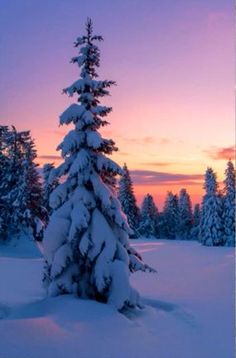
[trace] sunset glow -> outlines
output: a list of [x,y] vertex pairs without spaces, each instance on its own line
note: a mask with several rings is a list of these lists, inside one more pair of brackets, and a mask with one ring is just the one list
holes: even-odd
[[202,177],[207,166],[211,166],[218,174],[218,180],[222,181],[227,159],[233,159],[234,131],[234,52],[233,37],[234,31],[233,2],[229,0],[183,1],[163,1],[145,0],[118,2],[105,0],[99,1],[99,7],[92,7],[89,2],[81,4],[77,1],[13,1],[1,0],[2,8],[2,20],[0,26],[2,36],[0,64],[1,70],[1,123],[8,125],[14,124],[18,130],[30,129],[36,141],[40,165],[49,162],[59,163],[58,153],[56,148],[69,128],[58,126],[58,116],[72,102],[61,92],[80,72],[69,63],[71,57],[75,55],[77,50],[73,48],[73,41],[82,30],[87,16],[92,17],[96,31],[104,36],[105,40],[101,47],[101,61],[100,78],[117,80],[117,86],[111,89],[111,97],[104,102],[114,108],[109,118],[111,125],[104,129],[104,136],[113,138],[120,150],[113,157],[121,166],[125,161],[131,172],[135,186],[135,190],[139,203],[147,191],[151,193],[161,208],[167,190],[178,192],[181,187],[186,187],[191,196],[193,202],[199,202],[202,192]]

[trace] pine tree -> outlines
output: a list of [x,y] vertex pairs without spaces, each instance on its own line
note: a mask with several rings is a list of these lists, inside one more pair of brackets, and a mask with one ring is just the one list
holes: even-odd
[[147,194],[144,198],[141,208],[141,215],[139,231],[141,235],[146,236],[144,237],[158,236],[157,228],[158,222],[158,210],[154,202],[153,197],[149,194]]
[[43,191],[38,170],[38,166],[35,162],[37,155],[34,142],[31,137],[30,131],[24,131],[23,134],[23,153],[24,157],[23,168],[25,188],[24,194],[24,198],[26,207],[24,215],[24,222],[28,228],[32,228],[33,235],[36,239],[40,239],[42,234],[43,224],[44,219],[45,221],[46,212],[43,206]]
[[36,151],[34,148],[34,144],[30,136],[30,132],[28,131],[17,132],[16,128],[12,126],[12,130],[8,134],[6,148],[6,154],[8,158],[7,193],[3,198],[6,206],[5,218],[8,232],[8,236],[19,234],[25,231],[32,233],[36,236],[40,220],[42,214],[41,207],[41,201],[42,193],[39,175],[37,171],[37,166],[34,162],[36,155]]
[[163,223],[162,236],[163,236],[169,239],[177,239],[178,237],[179,214],[178,200],[178,196],[173,194],[172,192],[168,192],[167,195],[164,205],[163,214]]
[[129,236],[131,230],[123,213],[119,202],[107,181],[111,176],[107,173],[121,174],[121,168],[105,155],[110,155],[116,148],[113,140],[102,138],[98,130],[109,123],[104,119],[112,108],[100,105],[100,98],[109,94],[109,89],[115,82],[99,79],[96,71],[100,63],[100,54],[99,49],[95,43],[102,40],[101,36],[93,35],[92,23],[90,19],[86,22],[86,34],[76,40],[75,47],[79,47],[79,55],[71,59],[72,63],[76,63],[81,69],[80,79],[64,90],[69,96],[78,95],[78,103],[70,105],[60,116],[60,124],[71,124],[75,126],[65,137],[63,141],[58,147],[61,152],[64,162],[53,172],[57,178],[65,177],[65,181],[59,184],[50,197],[50,205],[54,210],[50,217],[43,241],[46,264],[44,282],[50,295],[56,295],[75,292],[78,296],[111,303],[118,309],[126,306],[140,306],[139,294],[129,284],[129,273],[134,271],[151,269],[143,263],[140,256],[129,244]]
[[47,212],[47,220],[45,221],[48,221],[48,217],[52,212],[52,210],[49,204],[49,200],[50,196],[54,189],[58,186],[59,182],[57,178],[53,176],[53,171],[55,168],[54,164],[52,163],[46,163],[43,167],[43,205]]
[[9,210],[7,203],[5,198],[8,192],[9,186],[8,188],[9,176],[9,166],[10,164],[9,159],[7,155],[7,145],[9,133],[9,128],[6,126],[0,126],[0,240],[6,239],[7,237],[7,214]]
[[200,224],[200,240],[203,245],[212,246],[220,246],[224,245],[224,236],[222,218],[222,207],[221,203],[222,201],[218,193],[218,185],[215,172],[211,168],[207,168],[205,175],[205,181],[204,188],[206,192],[203,198],[202,204],[202,208]]
[[132,229],[134,233],[133,237],[135,238],[139,236],[138,228],[139,222],[140,213],[139,212],[139,208],[137,207],[136,200],[133,189],[133,184],[130,175],[129,171],[126,164],[124,164],[123,171],[119,184],[119,188],[118,197],[120,201],[123,212],[126,214],[130,228]]
[[227,246],[235,246],[235,173],[234,166],[231,160],[229,160],[227,164],[227,167],[225,171],[224,190],[223,190],[225,197],[224,195],[223,202],[223,222],[224,226],[225,244]]
[[193,225],[191,230],[191,234],[190,235],[192,240],[199,240],[199,233],[200,217],[201,215],[200,206],[199,204],[195,204],[193,212]]
[[179,199],[179,206],[178,204],[179,211],[179,215],[178,232],[180,239],[190,239],[190,232],[192,228],[193,221],[192,208],[191,200],[189,195],[186,190],[184,188],[180,190]]

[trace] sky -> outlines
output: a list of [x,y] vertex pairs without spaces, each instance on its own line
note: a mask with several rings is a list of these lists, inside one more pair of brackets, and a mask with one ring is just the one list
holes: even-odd
[[73,0],[0,0],[0,112],[1,124],[15,125],[18,130],[30,129],[35,140],[41,165],[46,162],[59,163],[59,154],[55,149],[68,131],[68,127],[59,127],[58,116],[71,104],[71,99],[61,93],[63,89],[79,78],[78,66],[70,64],[70,59],[77,53],[73,45],[74,40],[83,33],[87,16],[92,17],[95,33],[103,35],[104,41],[101,45],[101,66],[99,70],[100,79],[114,79],[118,84],[111,89],[111,96],[103,101],[114,108],[108,119],[110,124],[103,132],[104,136],[113,138],[120,150],[112,156],[121,166],[125,161],[131,172],[139,204],[147,191],[153,195],[158,206],[162,206],[167,191],[172,190],[175,194],[184,186],[191,195],[193,203],[201,202],[203,175],[208,165],[217,172],[219,182],[223,180],[226,161],[234,156],[233,147],[235,142],[234,133],[234,3],[230,0],[96,0],[89,1]]

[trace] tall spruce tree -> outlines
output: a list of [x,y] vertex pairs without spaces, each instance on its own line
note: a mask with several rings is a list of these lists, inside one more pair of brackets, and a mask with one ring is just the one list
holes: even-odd
[[212,168],[207,168],[205,175],[205,181],[204,188],[206,193],[203,198],[200,225],[200,240],[203,245],[210,246],[220,246],[224,245],[224,237],[222,217],[222,202],[221,198],[218,193],[218,185],[216,175]]
[[164,205],[163,214],[162,237],[163,236],[169,239],[175,239],[179,238],[178,232],[179,218],[178,196],[173,194],[172,192],[168,192],[167,195]]
[[46,263],[44,280],[49,295],[56,295],[75,292],[78,296],[111,303],[118,309],[127,306],[140,306],[140,300],[138,292],[132,288],[129,282],[129,273],[138,270],[151,270],[142,260],[140,256],[129,244],[129,236],[131,232],[118,200],[110,186],[107,182],[111,175],[121,174],[121,169],[116,163],[106,156],[111,154],[116,148],[113,140],[102,138],[98,130],[109,123],[104,119],[112,108],[100,105],[100,98],[109,94],[109,89],[115,82],[106,80],[98,80],[97,69],[100,63],[100,52],[95,41],[102,41],[102,37],[93,34],[92,22],[88,18],[85,36],[77,38],[74,46],[79,48],[79,54],[71,60],[81,68],[80,78],[64,90],[69,96],[78,95],[77,103],[72,104],[60,115],[60,124],[71,124],[75,127],[66,135],[63,141],[58,147],[61,152],[64,161],[54,172],[58,179],[65,175],[65,181],[59,184],[50,197],[50,206],[54,209],[45,232],[43,243]]
[[154,202],[153,197],[149,194],[147,194],[144,198],[141,208],[141,215],[139,231],[141,235],[146,236],[144,237],[158,236],[158,230],[157,232],[158,222],[158,210]]
[[223,203],[223,221],[224,227],[225,245],[228,246],[235,246],[235,171],[234,166],[231,160],[229,160],[227,164],[227,167],[225,171],[224,190],[223,189],[224,194]]
[[124,164],[123,169],[122,175],[120,180],[119,185],[118,197],[120,201],[123,212],[126,214],[130,228],[133,230],[134,234],[132,237],[135,238],[139,236],[138,228],[139,224],[140,214],[138,206],[137,208],[136,200],[133,189],[133,184],[130,175],[129,171],[126,164]]
[[190,239],[190,232],[192,228],[193,222],[192,206],[190,197],[186,190],[184,188],[180,190],[179,199],[179,206],[178,204],[179,210],[179,215],[178,232],[180,239]]

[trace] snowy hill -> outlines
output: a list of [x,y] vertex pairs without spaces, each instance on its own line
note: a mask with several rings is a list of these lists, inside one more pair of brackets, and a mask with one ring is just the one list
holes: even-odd
[[18,258],[12,247],[1,250],[0,269],[0,358],[7,358],[147,358],[233,358],[234,331],[233,327],[234,293],[234,252],[233,248],[204,247],[195,242],[147,240],[134,240],[134,245],[143,256],[145,260],[158,270],[157,274],[136,273],[132,277],[132,282],[142,295],[146,307],[142,310],[128,311],[121,314],[110,306],[95,302],[77,299],[72,296],[62,296],[55,298],[46,298],[41,283],[43,261],[39,254],[35,255],[35,250],[29,251],[25,258],[18,249]]

